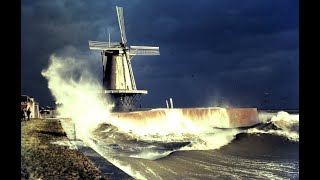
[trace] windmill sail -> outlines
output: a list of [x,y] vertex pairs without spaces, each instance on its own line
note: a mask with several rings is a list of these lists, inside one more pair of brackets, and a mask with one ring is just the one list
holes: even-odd
[[130,46],[129,53],[129,55],[160,55],[159,48],[160,47],[144,46]]
[[107,50],[111,48],[119,48],[120,46],[120,42],[107,42],[93,41],[89,41],[89,48],[92,50]]
[[132,87],[133,91],[134,90],[138,89],[136,87],[136,85],[133,72],[131,63],[131,59],[128,53],[125,53],[126,58],[128,66],[128,68],[130,76]]
[[120,29],[121,37],[123,45],[124,43],[125,45],[127,41],[126,36],[124,23],[123,8],[121,7],[116,6],[117,15]]
[[159,47],[145,46],[128,46],[127,43],[124,20],[123,8],[116,6],[116,10],[119,26],[121,38],[121,42],[110,42],[110,32],[109,35],[109,41],[105,42],[95,41],[89,41],[89,49],[94,50],[101,50],[102,61],[103,67],[103,85],[105,90],[104,93],[108,93],[116,105],[116,106],[125,105],[129,105],[130,107],[136,103],[140,98],[141,94],[147,94],[147,90],[137,90],[137,89],[131,62],[132,57],[136,55],[160,55]]

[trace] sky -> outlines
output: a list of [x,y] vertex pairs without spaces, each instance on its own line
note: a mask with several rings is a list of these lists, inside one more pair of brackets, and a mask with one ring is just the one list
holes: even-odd
[[128,45],[160,46],[160,56],[136,56],[131,60],[138,90],[148,90],[148,94],[142,97],[138,103],[145,107],[165,107],[165,99],[173,98],[174,107],[198,107],[215,106],[273,108],[299,108],[299,0],[202,0],[196,1],[192,0],[94,0],[90,1],[82,0],[61,0],[57,1],[45,0],[21,0],[21,93],[31,96],[43,106],[54,106],[54,100],[48,88],[48,82],[41,74],[42,70],[48,67],[49,59],[52,54],[88,60],[88,67],[95,76],[102,81],[102,69],[100,52],[90,50],[88,46],[88,40],[108,41],[108,33],[111,33],[111,41],[121,41],[115,6],[122,6],[124,10],[124,21]]

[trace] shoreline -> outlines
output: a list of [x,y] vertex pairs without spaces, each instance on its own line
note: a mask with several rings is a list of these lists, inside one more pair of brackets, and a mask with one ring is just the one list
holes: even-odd
[[129,179],[134,179],[106,160],[98,156],[96,152],[89,147],[85,146],[81,146],[76,148],[70,148],[70,146],[60,145],[56,143],[50,143],[53,142],[69,142],[69,145],[73,141],[69,139],[59,119],[33,119],[30,121],[21,121],[21,179],[98,179],[118,179],[119,174],[122,178]]

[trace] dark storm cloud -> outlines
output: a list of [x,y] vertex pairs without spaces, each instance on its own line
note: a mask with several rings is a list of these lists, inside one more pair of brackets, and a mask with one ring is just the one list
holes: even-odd
[[[125,24],[127,37],[129,45],[147,45],[160,46],[161,56],[137,56],[132,60],[138,88],[149,90],[149,94],[142,99],[141,103],[151,106],[163,106],[166,98],[173,97],[177,106],[198,106],[213,105],[220,102],[235,106],[259,106],[267,99],[268,103],[263,106],[277,107],[281,99],[286,99],[281,106],[288,107],[298,107],[299,103],[298,98],[298,1],[286,0],[281,1],[273,0],[218,1],[202,0],[197,2],[189,0],[179,1],[146,1],[140,0],[124,1],[47,1],[22,1],[22,42],[22,93],[33,95],[43,104],[49,104],[50,95],[46,81],[40,74],[41,70],[47,67],[49,56],[53,53],[63,56],[72,56],[89,60],[88,66],[97,74],[97,78],[101,77],[100,57],[98,51],[89,51],[87,40],[107,40],[107,32],[111,32],[111,41],[120,41],[120,36],[115,9],[116,4],[124,7]],[[270,95],[265,98],[265,91],[269,91]]]

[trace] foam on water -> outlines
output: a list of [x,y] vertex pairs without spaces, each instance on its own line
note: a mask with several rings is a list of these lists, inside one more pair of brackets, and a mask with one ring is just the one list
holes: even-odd
[[169,154],[173,152],[174,151],[166,151],[161,153],[159,152],[149,152],[147,151],[145,152],[133,155],[129,155],[129,157],[139,158],[153,160],[159,159],[169,155]]
[[[145,141],[168,142],[170,137],[170,142],[178,142],[182,140],[191,142],[191,146],[184,149],[213,149],[218,148],[228,143],[236,133],[235,130],[231,132],[214,129],[213,127],[224,127],[228,125],[228,116],[224,108],[218,108],[215,112],[210,114],[211,119],[205,119],[205,117],[199,116],[199,121],[195,121],[187,118],[183,115],[181,110],[174,110],[164,111],[166,114],[159,114],[156,119],[149,118],[145,121],[131,121],[128,119],[118,119],[110,116],[110,109],[113,105],[109,105],[104,98],[101,98],[97,92],[103,88],[94,80],[89,72],[83,69],[85,61],[68,57],[69,58],[62,58],[53,55],[50,59],[50,64],[48,68],[42,72],[42,75],[48,79],[49,88],[58,103],[62,103],[58,110],[62,117],[71,117],[75,124],[75,128],[77,132],[77,138],[86,139],[91,136],[91,132],[100,124],[107,123],[117,127],[118,131],[139,140]],[[148,154],[146,158],[150,157]],[[111,139],[113,134],[110,135]]]
[[[270,120],[270,114],[264,114],[259,116],[266,123],[271,123],[279,129],[268,129],[268,130],[253,128],[246,130],[234,128],[232,129],[219,129],[228,126],[226,113],[224,108],[219,108],[217,112],[209,119],[199,116],[199,120],[191,120],[185,117],[181,111],[172,110],[168,111],[164,114],[160,114],[158,119],[150,117],[145,121],[132,121],[126,118],[118,119],[110,115],[110,110],[113,105],[109,103],[105,98],[101,98],[101,94],[97,93],[102,89],[101,85],[93,78],[89,72],[84,69],[84,61],[79,59],[58,57],[54,55],[50,57],[50,64],[47,70],[43,70],[42,74],[48,81],[49,88],[57,103],[62,103],[58,110],[62,117],[70,117],[75,124],[74,128],[77,130],[77,138],[79,138],[101,155],[133,177],[139,179],[147,179],[144,175],[129,165],[119,161],[114,157],[118,154],[126,155],[132,158],[140,158],[153,160],[164,157],[175,151],[184,150],[204,150],[217,149],[230,143],[238,133],[244,132],[253,133],[270,133],[285,136],[295,141],[299,141],[299,115],[291,115],[285,112],[280,112],[276,115],[272,115]],[[119,149],[105,148],[114,143]],[[72,128],[70,125],[69,129],[71,133]],[[153,174],[151,168],[149,174]],[[184,142],[188,143],[180,145]]]
[[[299,114],[290,114],[286,112],[282,111],[279,111],[277,114],[272,116],[270,122],[271,123],[277,127],[279,129],[267,129],[267,130],[255,128],[248,129],[247,133],[262,133],[273,134],[283,136],[289,139],[290,140],[297,142],[299,142]],[[266,120],[265,124],[267,122]]]
[[48,80],[48,86],[56,102],[63,105],[57,107],[60,117],[69,117],[75,122],[78,136],[86,136],[89,130],[96,127],[99,123],[105,121],[110,114],[110,110],[113,105],[107,102],[105,98],[101,98],[101,86],[96,79],[94,79],[90,72],[85,69],[85,60],[71,58],[71,57],[64,58],[53,55],[50,58],[50,63],[48,68],[42,71],[42,75]]
[[[102,124],[110,124],[118,129],[115,130],[127,137],[116,137],[119,138],[133,138],[141,141],[156,142],[175,142],[188,141],[192,143],[188,146],[183,148],[185,150],[200,150],[217,149],[227,144],[233,140],[236,134],[242,132],[242,130],[236,129],[218,129],[215,127],[227,127],[229,122],[227,113],[225,108],[217,108],[213,111],[203,114],[190,114],[189,110],[187,115],[180,109],[174,109],[162,111],[158,109],[151,110],[150,112],[156,112],[156,116],[152,113],[149,115],[139,116],[139,121],[133,121],[128,118],[122,118],[120,119],[115,116],[110,116],[110,110],[113,104],[108,104],[105,98],[101,98],[97,92],[102,88],[98,82],[93,78],[89,72],[83,69],[85,61],[68,57],[69,58],[62,58],[53,55],[50,59],[50,66],[41,73],[48,79],[49,88],[58,103],[62,103],[58,110],[62,117],[71,117],[75,123],[78,139],[82,136],[91,136],[93,131]],[[276,116],[265,113],[258,114],[262,121],[265,121],[271,117],[271,122],[282,130],[273,130],[265,131],[253,128],[248,130],[249,133],[272,133],[280,135],[284,135],[294,140],[298,140],[298,133],[291,131],[294,126],[299,123],[299,115],[290,115],[285,112],[279,112]],[[109,138],[113,138],[115,134],[109,134]],[[135,112],[129,115],[135,114],[139,115],[139,112]],[[115,142],[120,139],[114,139]],[[103,130],[108,132],[108,129]],[[76,78],[74,74],[77,74]]]

